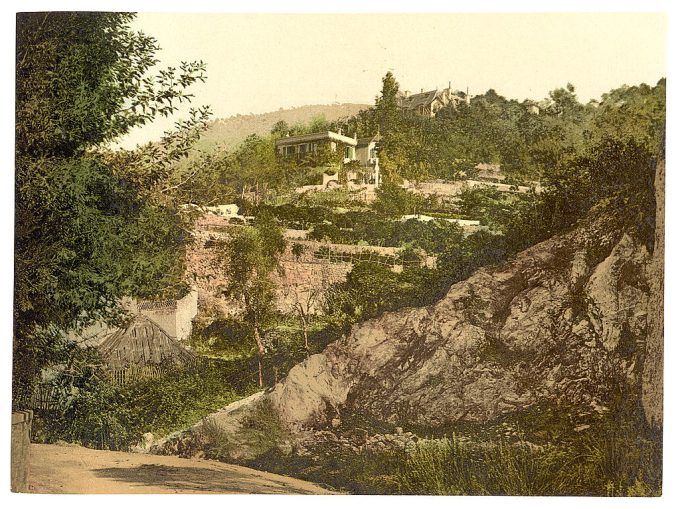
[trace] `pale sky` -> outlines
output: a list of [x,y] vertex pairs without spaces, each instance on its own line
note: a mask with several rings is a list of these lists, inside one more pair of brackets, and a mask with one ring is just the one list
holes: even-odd
[[[211,104],[216,119],[237,114],[260,113],[309,104],[329,104],[335,102],[372,103],[381,86],[381,79],[389,69],[394,73],[403,90],[416,92],[449,86],[479,94],[491,88],[508,98],[541,100],[551,90],[570,82],[574,84],[579,98],[586,101],[623,84],[655,83],[666,74],[666,18],[664,14],[637,13],[575,14],[291,14],[202,14],[140,13],[133,27],[157,38],[162,50],[158,55],[164,65],[173,65],[182,60],[203,59],[207,64],[208,82],[193,87],[195,105]],[[134,132],[122,142],[126,146],[158,138],[173,122],[165,121]]]

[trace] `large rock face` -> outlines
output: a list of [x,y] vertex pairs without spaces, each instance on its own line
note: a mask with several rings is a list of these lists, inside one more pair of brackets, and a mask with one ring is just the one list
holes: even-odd
[[[649,288],[647,271],[650,257],[646,248],[626,233],[611,226],[614,222],[601,218],[527,249],[502,266],[480,270],[468,279],[453,285],[446,296],[431,307],[399,309],[355,326],[349,335],[293,368],[281,383],[235,410],[231,407],[208,418],[231,437],[228,442],[238,444],[232,459],[256,456],[255,447],[250,445],[253,426],[265,415],[273,414],[287,437],[303,429],[333,427],[347,415],[359,415],[400,426],[422,426],[436,428],[463,421],[484,422],[548,399],[589,406],[593,412],[602,412],[622,390],[639,387],[649,324],[648,317]],[[195,448],[196,438],[205,439],[200,423],[177,439],[168,441],[158,452],[170,452]]]
[[389,313],[355,326],[350,335],[292,369],[286,379],[265,396],[289,428],[321,427],[348,411],[396,424],[413,424],[437,427],[463,420],[482,422],[531,405],[545,398],[589,405],[596,411],[605,406],[618,389],[639,377],[639,353],[646,338],[648,287],[644,272],[649,258],[646,248],[634,242],[629,235],[610,229],[603,219],[537,245],[519,254],[514,260],[498,268],[480,270],[469,279],[452,286],[446,297],[431,307],[406,309]]

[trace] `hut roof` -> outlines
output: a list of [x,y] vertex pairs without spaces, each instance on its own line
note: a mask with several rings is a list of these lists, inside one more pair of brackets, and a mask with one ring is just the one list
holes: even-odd
[[103,358],[110,367],[118,368],[136,364],[160,364],[165,362],[177,364],[187,364],[196,358],[195,354],[186,349],[176,340],[163,331],[157,324],[147,317],[142,315],[137,315],[126,329],[119,329],[101,343],[98,348]]

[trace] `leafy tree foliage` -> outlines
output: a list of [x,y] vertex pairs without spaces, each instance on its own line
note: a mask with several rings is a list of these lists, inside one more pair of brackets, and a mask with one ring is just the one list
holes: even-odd
[[388,182],[381,186],[376,192],[376,201],[374,205],[375,210],[380,214],[390,217],[397,217],[407,214],[416,214],[422,211],[424,203],[422,196],[415,194],[400,187],[394,183]]
[[65,331],[78,329],[100,319],[116,320],[118,299],[123,295],[144,296],[181,291],[181,254],[186,235],[174,210],[150,199],[146,182],[119,170],[96,149],[160,115],[167,116],[175,111],[178,103],[192,99],[185,88],[205,77],[202,62],[182,63],[179,68],[167,68],[152,76],[147,73],[158,61],[153,57],[158,48],[153,38],[130,30],[131,13],[21,13],[17,19],[16,88],[16,171],[14,349],[15,395],[28,390],[43,364],[67,359],[74,352],[63,338]]
[[272,271],[279,270],[279,259],[287,246],[281,231],[270,216],[260,218],[255,227],[243,227],[222,245],[223,264],[228,283],[224,293],[242,305],[242,319],[247,324],[258,351],[259,377],[259,386],[263,387],[262,361],[267,349],[265,341],[265,329],[276,318],[275,297],[275,288],[271,276]]

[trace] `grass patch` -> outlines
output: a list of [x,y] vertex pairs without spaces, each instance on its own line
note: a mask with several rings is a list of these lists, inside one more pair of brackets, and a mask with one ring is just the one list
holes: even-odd
[[271,408],[271,404],[266,400],[262,400],[252,409],[248,409],[241,425],[236,433],[225,430],[213,419],[208,417],[203,420],[201,428],[202,439],[208,448],[207,453],[209,457],[227,461],[242,458],[247,459],[275,455],[279,456],[285,452],[280,447],[287,442],[288,433],[282,424],[276,412]]
[[[433,438],[421,439],[406,450],[377,450],[353,445],[349,448],[333,441],[307,445],[303,455],[294,451],[283,453],[275,448],[246,464],[252,467],[298,477],[335,489],[356,494],[476,495],[549,496],[659,496],[661,492],[661,442],[645,428],[643,422],[622,413],[613,413],[600,418],[584,416],[580,410],[557,405],[545,406],[508,416],[505,420],[482,425],[470,424],[458,427],[464,431]],[[338,436],[347,437],[354,431],[366,434],[393,432],[393,427],[358,416],[342,418],[342,427],[334,431]]]

